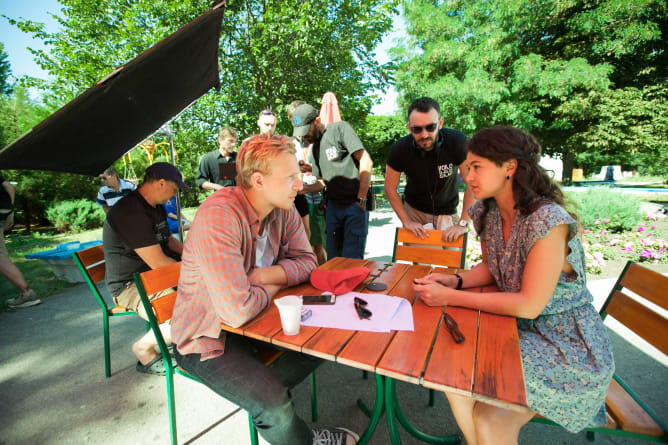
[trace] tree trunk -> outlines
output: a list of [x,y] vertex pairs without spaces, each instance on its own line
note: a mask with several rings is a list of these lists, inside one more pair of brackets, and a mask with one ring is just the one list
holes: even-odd
[[562,153],[562,161],[563,165],[562,174],[562,184],[567,186],[572,184],[572,175],[574,164],[574,154],[569,150],[564,150]]

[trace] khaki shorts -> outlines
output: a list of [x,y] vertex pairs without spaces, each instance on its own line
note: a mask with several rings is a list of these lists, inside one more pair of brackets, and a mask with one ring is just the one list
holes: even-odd
[[403,205],[409,219],[418,222],[423,225],[430,223],[434,225],[434,230],[444,230],[458,223],[459,217],[456,215],[433,215],[417,210],[404,201]]
[[10,262],[8,252],[4,240],[4,231],[8,229],[12,226],[13,222],[13,214],[10,212],[0,224],[0,261]]
[[[114,303],[119,306],[131,311],[137,312],[142,303],[137,289],[135,283],[131,283],[117,296],[113,298]],[[177,290],[175,287],[161,291],[149,296],[149,300],[152,301]]]

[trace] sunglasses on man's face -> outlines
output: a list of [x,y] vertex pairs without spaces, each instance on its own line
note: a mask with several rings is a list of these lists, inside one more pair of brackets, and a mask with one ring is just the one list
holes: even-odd
[[354,299],[354,303],[357,314],[360,319],[370,319],[373,313],[364,306],[368,305],[368,302],[360,298],[356,297]]
[[438,123],[432,123],[425,126],[410,126],[410,131],[414,134],[418,134],[422,133],[424,129],[431,133],[435,131],[438,127]]

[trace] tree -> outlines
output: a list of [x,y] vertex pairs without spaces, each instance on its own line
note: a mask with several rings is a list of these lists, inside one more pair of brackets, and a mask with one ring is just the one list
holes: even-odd
[[[241,131],[243,137],[257,131],[255,124],[258,113],[264,109],[272,109],[284,116],[288,104],[295,98],[317,103],[325,91],[335,91],[342,111],[350,120],[361,122],[373,104],[366,93],[374,88],[384,88],[388,79],[384,69],[373,59],[373,50],[390,27],[397,0],[314,0],[307,2],[288,2],[281,0],[230,0],[223,20],[220,46],[221,90],[207,95],[180,117],[179,127],[206,133],[213,145],[216,129],[223,123],[230,124]],[[52,77],[51,81],[34,82],[52,91],[60,103],[70,100],[103,76],[135,56],[209,8],[211,0],[158,0],[151,2],[119,0],[62,0],[61,16],[54,16],[61,28],[58,32],[47,32],[43,24],[10,19],[10,23],[44,41],[49,50],[32,50],[37,62]],[[284,117],[279,123],[278,131],[286,133],[292,129]]]
[[399,116],[368,116],[367,120],[364,126],[360,127],[357,132],[359,137],[363,141],[365,148],[369,153],[372,158],[375,170],[379,172],[384,172],[386,162],[390,147],[399,139],[407,134],[406,123],[406,119]]
[[11,77],[11,69],[10,64],[8,60],[8,54],[4,50],[4,46],[2,42],[0,42],[0,95],[7,95],[11,94],[12,90],[12,86],[9,80],[10,75]]
[[439,100],[447,125],[469,132],[494,124],[511,124],[535,134],[544,145],[546,153],[560,155],[564,162],[564,178],[570,178],[575,154],[594,150],[604,150],[610,154],[628,153],[631,148],[637,153],[666,152],[665,123],[653,123],[656,115],[653,109],[665,109],[667,101],[666,29],[668,12],[662,3],[651,0],[563,0],[473,1],[405,0],[404,7],[410,39],[393,54],[398,65],[397,83],[403,105],[424,94]]

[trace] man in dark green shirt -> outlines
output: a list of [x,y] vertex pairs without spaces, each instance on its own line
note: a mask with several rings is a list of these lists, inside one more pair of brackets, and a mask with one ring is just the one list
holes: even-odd
[[218,137],[219,148],[206,154],[200,159],[196,181],[198,186],[204,190],[211,190],[215,191],[227,186],[237,185],[234,177],[228,178],[221,178],[219,165],[225,163],[236,162],[236,154],[235,150],[237,139],[237,133],[232,127],[222,127],[219,132]]

